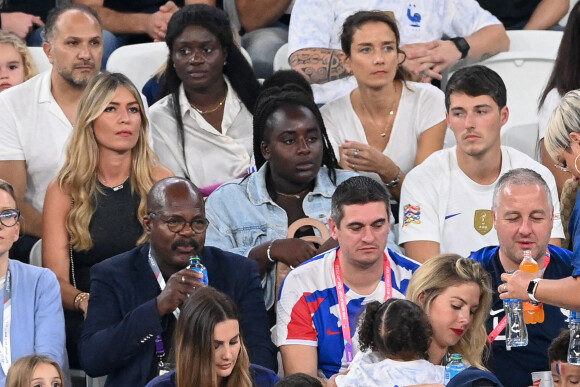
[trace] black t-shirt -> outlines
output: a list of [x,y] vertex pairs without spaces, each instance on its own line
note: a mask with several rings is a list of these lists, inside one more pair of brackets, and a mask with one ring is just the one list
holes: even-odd
[[[119,12],[136,13],[154,13],[158,11],[160,6],[164,5],[168,0],[104,0],[104,6],[111,9]],[[174,0],[175,4],[181,8],[184,4],[184,0]]]
[[535,9],[541,0],[478,0],[481,7],[489,11],[501,21],[506,28],[522,23],[525,24],[530,18]]
[[44,22],[46,22],[46,18],[49,11],[56,6],[56,0],[5,0],[0,2],[0,12],[8,13],[9,12],[21,12],[38,16],[40,16]]

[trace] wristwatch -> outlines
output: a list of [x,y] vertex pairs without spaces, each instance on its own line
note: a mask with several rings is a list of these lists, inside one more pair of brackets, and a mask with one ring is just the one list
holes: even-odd
[[536,278],[530,281],[527,289],[527,293],[530,299],[531,300],[535,302],[541,302],[535,298],[535,294],[538,284],[542,279],[543,278]]
[[455,38],[448,39],[453,42],[461,54],[461,59],[463,59],[467,56],[470,49],[470,46],[468,42],[462,37],[455,37]]

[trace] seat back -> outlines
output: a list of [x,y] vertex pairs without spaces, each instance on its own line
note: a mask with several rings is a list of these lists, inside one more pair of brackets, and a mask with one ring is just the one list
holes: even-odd
[[52,69],[52,65],[49,61],[42,47],[28,47],[28,49],[36,66],[39,73]]
[[106,69],[111,72],[119,72],[124,74],[134,83],[138,90],[142,90],[144,85],[159,69],[167,60],[168,52],[167,45],[163,42],[147,43],[128,45],[117,48],[110,56],[107,62]]
[[42,267],[42,239],[40,239],[36,242],[35,242],[30,251],[29,256],[29,262],[30,264],[38,267]]
[[286,70],[291,69],[288,58],[288,43],[286,43],[280,47],[276,53],[274,59],[273,63],[273,67],[274,71],[281,70]]
[[541,159],[538,138],[538,123],[527,124],[512,126],[503,126],[501,133],[501,144],[514,148],[528,155],[528,156],[541,163]]

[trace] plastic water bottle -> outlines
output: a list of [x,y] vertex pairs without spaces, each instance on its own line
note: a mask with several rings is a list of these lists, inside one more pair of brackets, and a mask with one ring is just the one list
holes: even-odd
[[208,284],[208,276],[206,267],[201,263],[201,260],[199,256],[191,256],[189,260],[190,260],[190,264],[187,268],[203,274],[203,278],[199,280],[207,286]]
[[[533,324],[540,323],[544,322],[545,317],[544,313],[543,304],[538,302],[530,301],[526,301],[523,303],[524,315],[524,319],[526,324]],[[523,253],[523,259],[519,267],[520,270],[530,273],[536,273],[539,271],[539,267],[537,263],[532,256],[531,250],[525,250]]]
[[444,384],[447,385],[451,379],[468,367],[462,362],[462,354],[452,354],[450,362],[447,365],[445,369],[444,380]]
[[518,347],[527,346],[528,342],[528,335],[523,313],[523,304],[522,300],[516,299],[506,299],[503,303],[505,314],[507,318],[506,331],[506,347],[508,350],[512,347]]
[[580,365],[580,314],[575,311],[571,311],[570,314],[569,324],[570,332],[570,340],[567,359],[568,363],[575,365]]

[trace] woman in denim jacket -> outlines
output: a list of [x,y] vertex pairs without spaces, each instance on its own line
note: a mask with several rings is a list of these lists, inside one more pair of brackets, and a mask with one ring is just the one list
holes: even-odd
[[297,238],[316,234],[310,226],[299,229],[295,238],[287,238],[288,226],[300,218],[312,218],[327,224],[331,203],[331,197],[337,185],[356,174],[337,169],[338,164],[328,138],[320,112],[311,95],[298,84],[288,84],[282,87],[273,86],[264,90],[258,98],[254,114],[254,155],[258,171],[244,178],[225,184],[216,190],[207,200],[206,215],[210,223],[207,233],[207,244],[244,255],[256,261],[259,265],[266,304],[268,309],[274,304],[275,262],[279,261],[294,267],[316,255],[317,249],[313,244]]

